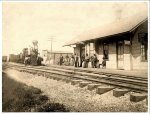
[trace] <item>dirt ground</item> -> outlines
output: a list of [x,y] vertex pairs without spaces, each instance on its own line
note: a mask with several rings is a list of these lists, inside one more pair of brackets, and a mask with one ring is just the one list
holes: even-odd
[[9,70],[11,69],[7,70],[6,69],[5,73],[9,74],[10,77],[18,81],[37,88],[41,89],[44,93],[44,94],[48,96],[51,102],[59,103],[64,105],[66,107],[72,112],[147,112],[147,109],[146,100],[136,103],[130,102],[129,93],[125,94],[126,95],[119,98],[117,98],[112,95],[112,91],[106,93],[101,95],[96,94],[95,90],[91,91],[87,90],[85,86],[85,88],[81,88],[77,86],[79,85],[74,86],[69,83],[66,83],[62,81],[58,81],[54,80],[44,77],[36,75],[28,74],[29,73],[24,73],[14,70]]

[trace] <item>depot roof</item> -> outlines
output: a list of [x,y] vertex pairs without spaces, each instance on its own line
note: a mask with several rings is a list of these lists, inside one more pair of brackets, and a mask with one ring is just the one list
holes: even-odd
[[[54,51],[51,53],[56,53],[65,54],[72,54],[72,52],[66,51]],[[43,50],[41,51],[45,51],[49,53],[50,53],[52,52],[49,50]]]
[[108,36],[115,35],[122,33],[130,32],[137,28],[137,27],[143,23],[147,20],[147,16],[136,17],[132,16],[134,17],[128,17],[117,20],[110,23],[105,24],[96,28],[92,30],[90,30],[81,34],[75,38],[65,44],[64,46],[67,46],[75,44],[81,44],[86,41],[89,41],[95,39],[102,39]]

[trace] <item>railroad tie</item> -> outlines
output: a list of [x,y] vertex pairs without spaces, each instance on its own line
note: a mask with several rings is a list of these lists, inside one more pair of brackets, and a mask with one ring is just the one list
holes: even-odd
[[[148,95],[146,94],[148,93],[133,93],[135,94],[130,94],[130,101],[133,102],[137,102],[141,101],[145,99],[147,100]],[[146,100],[146,102],[147,102],[147,101]]]
[[55,78],[53,74],[49,74],[50,79],[53,79],[54,81]]
[[53,74],[49,73],[49,75],[48,75],[50,79],[53,79]]
[[79,82],[79,87],[83,88],[84,87],[88,85],[89,84],[91,84],[91,82]]
[[128,93],[130,90],[121,88],[117,88],[113,90],[113,96],[117,97],[124,96],[124,94]]
[[43,72],[40,74],[44,77],[45,77],[45,73]]
[[88,90],[92,90],[96,88],[102,84],[88,84],[87,90],[88,88]]
[[62,76],[61,81],[68,83],[69,83],[69,80],[71,80],[65,77],[63,77]]
[[44,71],[43,73],[43,77],[46,77],[46,73]]
[[105,74],[109,77],[113,75],[111,74]]
[[52,77],[54,81],[55,80],[58,78],[54,76]]
[[62,78],[62,81],[66,82],[66,78]]
[[71,83],[71,85],[75,85],[81,82],[81,80],[72,80]]
[[59,79],[56,75],[55,80],[58,81],[59,81]]
[[49,78],[52,79],[53,79],[53,76],[49,75]]
[[62,79],[60,77],[56,77],[56,80],[59,81]]
[[101,95],[102,94],[103,94],[113,89],[114,89],[114,87],[108,86],[101,86],[96,89],[96,93]]
[[72,79],[66,78],[65,81],[67,83],[69,83],[71,80]]
[[40,76],[41,75],[40,72],[37,72],[37,75]]

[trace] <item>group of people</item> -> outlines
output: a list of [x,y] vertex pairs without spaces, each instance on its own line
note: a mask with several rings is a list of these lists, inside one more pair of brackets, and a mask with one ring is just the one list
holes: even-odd
[[67,56],[64,58],[61,54],[59,64],[61,65],[65,63],[69,63],[67,65],[78,67],[89,68],[87,67],[98,68],[106,68],[106,60],[104,56],[102,59],[102,61],[100,61],[97,57],[95,53],[93,56],[89,56],[88,54],[84,55],[84,54],[80,57],[79,55],[75,53],[75,54],[71,56],[72,57]]

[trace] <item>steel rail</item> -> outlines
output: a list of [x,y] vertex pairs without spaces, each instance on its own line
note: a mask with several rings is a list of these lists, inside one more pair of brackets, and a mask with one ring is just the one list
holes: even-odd
[[[27,67],[19,65],[8,65],[8,66],[16,68],[22,70],[27,71],[27,70],[32,72],[36,72],[37,74],[39,73],[43,73],[44,75],[45,76],[48,72],[48,74],[52,74],[59,75],[60,79],[61,78],[60,76],[66,77],[71,79],[75,79],[84,80],[96,83],[102,83],[108,85],[114,86],[117,87],[126,88],[130,89],[134,91],[138,91],[147,92],[147,87],[140,85],[133,84],[129,83],[122,83],[121,81],[115,82],[113,81],[115,80],[106,80],[106,76],[104,76],[99,79],[90,78],[86,76],[87,77],[83,76],[80,76],[72,74],[70,74],[63,72],[53,70],[53,71],[49,69],[42,69],[45,67]],[[58,76],[57,77],[58,79]]]

